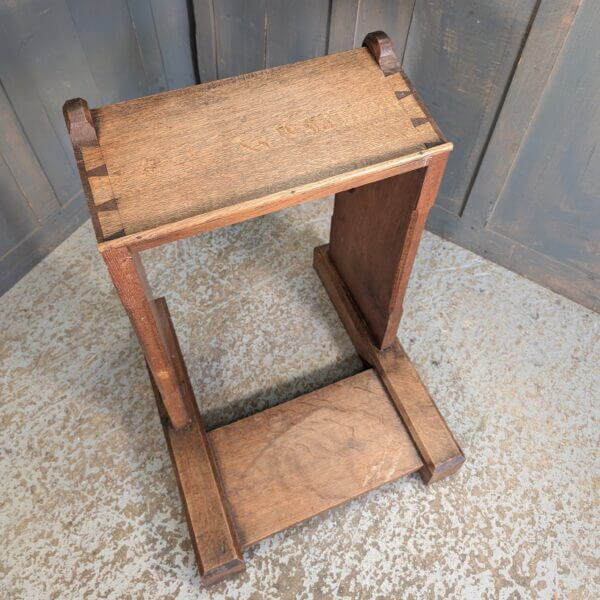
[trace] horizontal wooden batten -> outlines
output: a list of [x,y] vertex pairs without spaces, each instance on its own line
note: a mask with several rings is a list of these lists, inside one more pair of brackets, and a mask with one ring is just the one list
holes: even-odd
[[241,547],[247,547],[269,536],[402,476],[421,469],[422,462],[378,375],[371,369],[210,432],[209,436]]

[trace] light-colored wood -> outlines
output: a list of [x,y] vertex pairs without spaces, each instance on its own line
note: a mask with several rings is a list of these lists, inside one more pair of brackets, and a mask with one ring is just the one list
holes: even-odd
[[[386,77],[366,47],[351,51],[103,107],[91,111],[125,234],[135,234],[192,217],[278,195],[293,196],[297,189],[370,168],[389,169],[404,161],[430,155],[443,143],[410,89],[410,85],[400,71]],[[105,238],[116,236],[116,231],[103,231]]]
[[164,297],[155,301],[158,317],[165,334],[170,355],[175,366],[179,383],[183,391],[186,406],[191,416],[190,426],[178,431],[170,427],[161,397],[152,371],[148,369],[172,462],[175,471],[193,545],[203,583],[209,585],[225,577],[244,570],[244,563],[237,537],[227,507],[222,485],[209,441],[205,432],[178,342]]
[[328,255],[328,246],[315,247],[314,266],[327,291],[338,314],[358,352],[365,361],[376,369],[405,424],[419,452],[424,463],[420,473],[424,481],[428,483],[436,481],[457,471],[464,461],[464,455],[397,339],[387,350],[379,350],[359,309]]
[[99,251],[104,251],[125,246],[142,250],[236,223],[283,209],[287,207],[359,186],[425,166],[437,154],[446,153],[453,148],[450,143],[438,146],[427,151],[427,155],[422,151],[397,159],[297,187],[291,190],[286,190],[261,198],[244,202],[191,217],[142,232],[112,239],[99,244]]
[[209,435],[241,545],[246,548],[262,539],[422,467],[422,462],[377,373],[370,369],[359,374],[213,431]]
[[184,427],[190,422],[190,416],[168,347],[166,334],[159,319],[139,254],[127,248],[118,248],[102,254],[117,291],[142,348],[148,365],[152,372],[161,395],[172,425],[177,429]]

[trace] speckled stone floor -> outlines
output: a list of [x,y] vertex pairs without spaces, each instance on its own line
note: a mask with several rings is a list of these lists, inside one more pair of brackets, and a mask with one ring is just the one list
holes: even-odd
[[[424,235],[407,295],[404,318],[399,335],[468,458],[458,475],[426,488],[417,476],[408,477],[261,543],[246,553],[247,569],[241,576],[202,591],[182,510],[141,353],[101,261],[88,222],[0,299],[0,482],[0,597],[9,599],[174,598],[600,598],[599,508],[600,316],[433,235]],[[313,246],[326,241],[331,203],[323,200],[146,253],[146,265],[156,293],[167,298],[202,410],[211,428],[355,372],[361,366],[311,265]]]

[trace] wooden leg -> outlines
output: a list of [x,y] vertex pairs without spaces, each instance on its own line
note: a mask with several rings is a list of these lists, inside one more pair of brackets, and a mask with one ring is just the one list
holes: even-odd
[[175,367],[177,376],[191,420],[190,427],[177,431],[168,425],[161,395],[158,390],[153,373],[149,370],[159,412],[163,418],[163,428],[184,506],[191,538],[203,583],[208,586],[245,569],[238,539],[227,507],[221,479],[215,460],[214,454],[203,425],[165,300],[161,298],[155,301],[159,321],[164,331],[169,354]]
[[386,348],[394,342],[401,317],[403,299],[418,246],[428,213],[435,199],[447,160],[448,154],[441,154],[432,158],[428,166],[344,192],[336,195],[332,221],[329,254],[332,261],[349,290],[371,330],[377,347]]
[[162,329],[150,291],[143,266],[138,253],[126,247],[108,250],[102,254],[116,289],[128,314],[158,388],[167,413],[174,429],[181,429],[190,423],[190,413],[184,402],[183,394],[178,381],[173,363],[168,351],[165,339],[165,333]]
[[427,483],[436,481],[457,471],[465,460],[460,448],[397,339],[387,349],[382,350],[378,347],[360,310],[329,256],[328,245],[315,248],[314,265],[358,353],[377,370],[389,394],[405,424],[423,460],[423,466],[420,472],[423,479]]

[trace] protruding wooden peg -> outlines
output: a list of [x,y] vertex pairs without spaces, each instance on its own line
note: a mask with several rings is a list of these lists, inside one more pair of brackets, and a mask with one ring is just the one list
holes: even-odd
[[95,145],[98,143],[97,136],[90,111],[87,102],[81,98],[75,98],[65,102],[63,106],[63,113],[69,134],[74,145],[83,146]]
[[389,36],[384,31],[376,31],[366,35],[363,42],[363,47],[367,48],[379,65],[385,76],[401,71],[401,67],[400,62],[395,53]]

